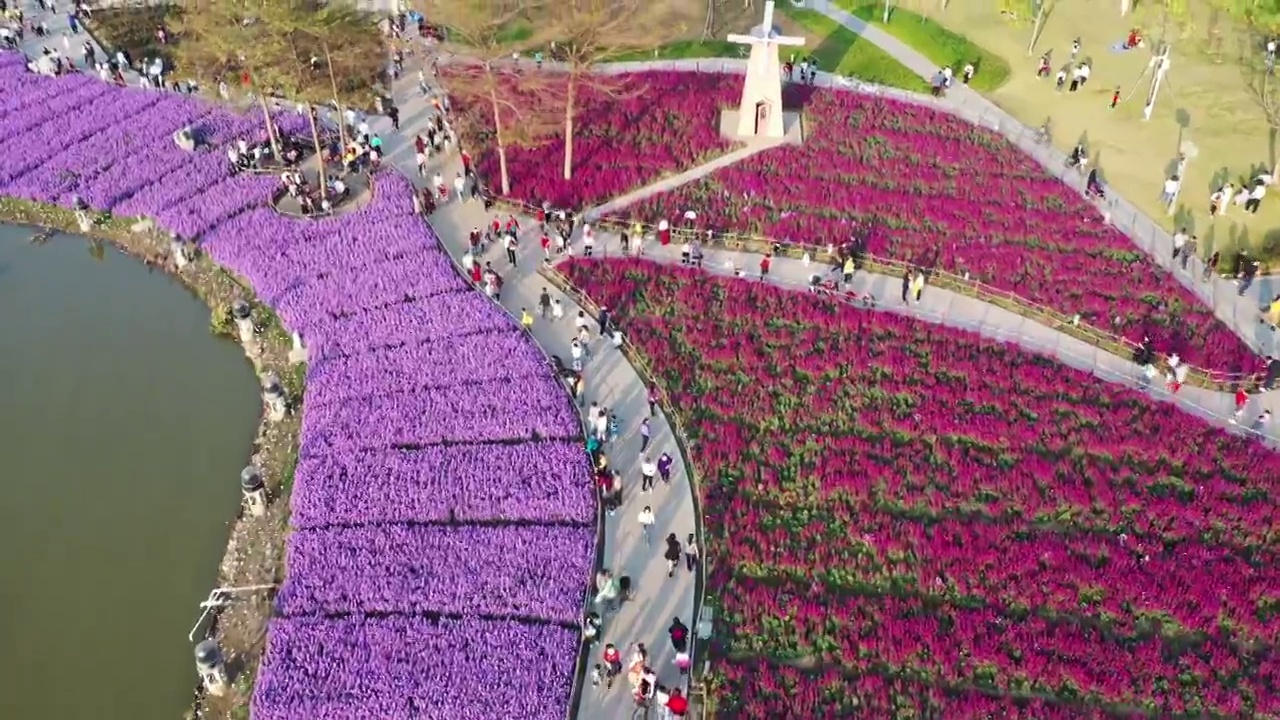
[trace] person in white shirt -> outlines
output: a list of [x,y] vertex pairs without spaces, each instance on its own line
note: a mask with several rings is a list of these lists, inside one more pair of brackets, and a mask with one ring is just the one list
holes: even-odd
[[1259,208],[1261,200],[1265,197],[1267,184],[1259,182],[1248,192],[1248,198],[1244,205],[1245,211],[1255,215]]
[[651,460],[647,455],[642,458],[641,464],[642,482],[642,492],[647,493],[652,490],[657,471],[656,463]]
[[638,519],[640,523],[646,546],[651,545],[651,533],[656,521],[654,514],[650,506],[645,506],[639,514]]
[[583,349],[576,339],[571,342],[570,350],[573,369],[577,372],[581,372],[583,364]]
[[585,312],[580,310],[574,320],[575,327],[579,332],[583,329],[589,327],[589,319],[586,317]]
[[1175,261],[1183,251],[1188,240],[1188,236],[1185,228],[1180,228],[1172,237],[1173,246],[1172,257]]
[[597,439],[602,443],[606,442],[608,438],[608,412],[603,410],[592,419],[592,429]]
[[1270,410],[1264,410],[1254,422],[1252,426],[1252,429],[1258,432],[1264,432],[1271,418],[1272,414]]
[[1173,175],[1164,182],[1162,197],[1162,203],[1167,206],[1172,204],[1175,200],[1179,192],[1181,179],[1178,175]]
[[457,193],[458,199],[461,202],[465,200],[465,195],[466,181],[462,174],[458,173],[453,181],[455,192]]
[[552,311],[552,318],[555,320],[563,319],[564,315],[564,310],[562,302],[559,298],[553,298],[551,307]]

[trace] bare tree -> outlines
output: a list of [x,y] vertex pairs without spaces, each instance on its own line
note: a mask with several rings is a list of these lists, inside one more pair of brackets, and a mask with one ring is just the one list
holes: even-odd
[[551,24],[560,38],[553,47],[552,58],[565,64],[564,105],[564,143],[563,178],[568,181],[572,178],[575,123],[579,94],[584,88],[618,100],[633,94],[617,78],[592,73],[595,66],[635,52],[655,48],[660,42],[661,27],[645,22],[641,16],[645,0],[562,0],[551,11]]
[[216,86],[223,81],[230,87],[244,83],[256,98],[263,114],[267,132],[275,156],[280,157],[280,143],[271,120],[263,77],[271,74],[280,48],[279,43],[248,15],[244,6],[233,2],[211,2],[199,7],[186,8],[176,30],[183,40],[175,46],[176,63],[186,73],[200,81]]
[[1243,16],[1248,28],[1247,44],[1240,56],[1240,64],[1246,86],[1253,101],[1262,112],[1269,128],[1269,139],[1270,161],[1273,176],[1280,167],[1280,160],[1276,153],[1277,138],[1280,134],[1280,80],[1276,76],[1276,54],[1268,45],[1280,31],[1280,11],[1273,13],[1260,13]]
[[491,127],[499,161],[501,193],[509,195],[511,186],[506,151],[511,147],[531,144],[547,134],[544,107],[553,86],[544,75],[523,73],[512,57],[539,45],[542,39],[534,30],[535,15],[544,7],[543,0],[420,0],[418,4],[433,21],[448,28],[444,50],[454,56],[442,71],[440,78],[456,108],[455,121],[461,123],[464,137],[484,137]]

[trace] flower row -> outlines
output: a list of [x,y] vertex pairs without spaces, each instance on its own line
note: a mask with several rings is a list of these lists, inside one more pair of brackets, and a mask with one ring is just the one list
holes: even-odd
[[578,644],[577,630],[511,621],[425,619],[410,617],[384,618],[308,619],[279,618],[273,621],[261,672],[255,684],[251,713],[258,720],[414,720],[430,717],[446,717],[456,720],[488,720],[513,716],[528,720],[562,720],[570,693]]
[[286,616],[350,614],[413,614],[426,613],[494,617],[531,617],[572,625],[579,620],[589,568],[580,562],[591,557],[596,528],[588,526],[465,527],[382,524],[296,530],[290,537],[286,562],[290,576],[277,597],[277,607]]
[[297,484],[291,497],[292,525],[300,528],[338,524],[367,524],[434,521],[482,522],[489,521],[592,523],[597,511],[581,444],[574,440],[536,443],[441,446],[415,451],[384,450],[300,455],[297,476],[307,481]]

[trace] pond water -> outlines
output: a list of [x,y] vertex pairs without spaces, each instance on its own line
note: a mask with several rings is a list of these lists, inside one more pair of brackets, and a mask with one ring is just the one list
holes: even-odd
[[237,344],[211,335],[209,309],[171,278],[107,247],[101,259],[94,258],[85,239],[57,235],[43,246],[29,243],[33,229],[0,225],[0,522],[0,718],[51,718],[109,720],[178,720],[189,703],[196,678],[188,633],[199,614],[198,604],[211,589],[239,500],[239,473],[249,455],[260,409],[254,372]]

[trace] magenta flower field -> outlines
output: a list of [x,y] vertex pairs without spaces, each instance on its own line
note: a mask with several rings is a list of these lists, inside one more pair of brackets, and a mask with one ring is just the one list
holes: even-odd
[[[572,282],[612,312],[655,372],[657,382],[684,424],[701,479],[711,569],[709,589],[725,630],[715,682],[727,718],[834,717],[860,709],[871,717],[1271,717],[1280,712],[1280,573],[1274,532],[1280,455],[1176,409],[1037,355],[972,334],[761,284],[632,260],[574,261],[563,266]],[[917,708],[918,715],[897,715],[894,707]]]
[[[607,92],[588,84],[578,91],[574,156],[574,177],[569,181],[562,179],[564,145],[562,129],[529,148],[512,148],[507,151],[513,198],[537,207],[546,202],[558,207],[585,208],[689,168],[730,149],[731,145],[719,136],[718,121],[720,108],[737,102],[740,88],[727,85],[719,75],[669,72],[612,75]],[[479,138],[477,168],[492,188],[500,189],[498,153],[491,132]],[[545,119],[563,125],[563,106],[537,98],[529,103]],[[482,112],[474,115],[484,121]]]
[[[1086,322],[1137,341],[1150,334],[1162,352],[1178,352],[1191,363],[1227,374],[1259,370],[1254,352],[1215,319],[1211,310],[1152,262],[1129,238],[1105,223],[1099,211],[1003,138],[942,112],[847,91],[790,87],[785,102],[804,108],[806,143],[768,150],[623,210],[618,216],[653,223],[666,219],[676,225],[687,209],[698,212],[697,226],[821,246],[849,242],[858,224],[872,254],[919,263],[957,273],[1067,314],[1080,313]],[[572,182],[560,180],[562,141],[511,152],[512,196],[521,202],[587,208],[693,166],[726,147],[718,135],[719,110],[738,101],[740,78],[715,74],[666,72],[623,76],[636,96],[611,105],[599,97],[587,97],[578,124],[578,169]],[[497,187],[497,155],[486,151],[478,165],[490,184]]]

